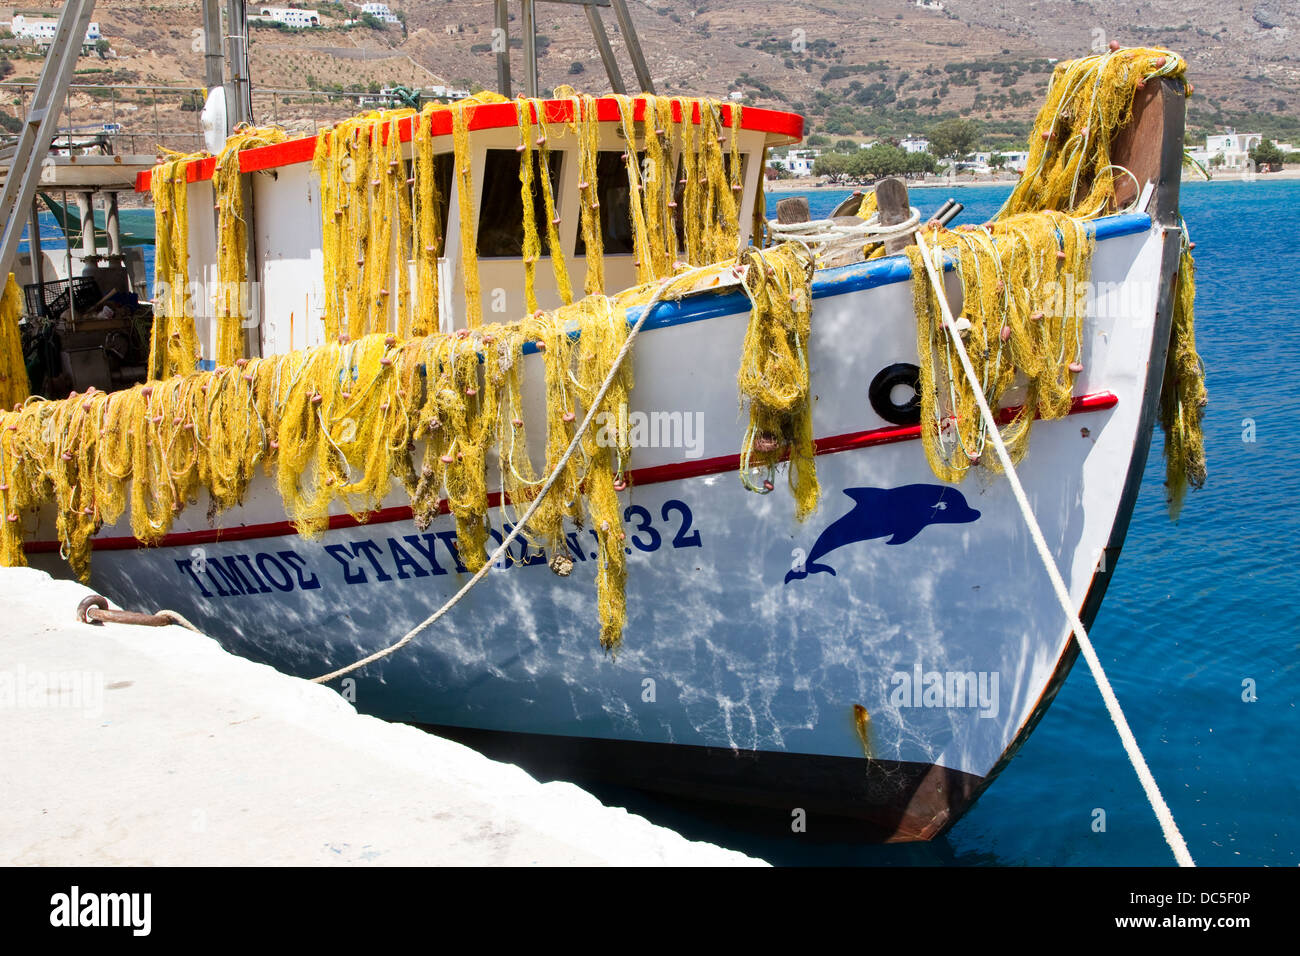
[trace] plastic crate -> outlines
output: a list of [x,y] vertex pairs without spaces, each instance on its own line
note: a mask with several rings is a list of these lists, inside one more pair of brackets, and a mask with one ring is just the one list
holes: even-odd
[[87,311],[99,301],[101,293],[94,277],[84,276],[71,279],[53,280],[44,283],[42,296],[42,285],[34,283],[25,285],[24,289],[28,314],[35,316],[40,315],[59,316],[69,308],[69,285],[71,289],[72,301],[78,314]]

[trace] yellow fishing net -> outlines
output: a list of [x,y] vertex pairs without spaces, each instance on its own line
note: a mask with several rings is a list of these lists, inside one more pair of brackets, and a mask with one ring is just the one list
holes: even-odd
[[10,273],[0,298],[0,409],[10,409],[23,401],[28,395],[30,390],[19,325],[22,309],[22,291],[17,283],[14,275]]
[[216,159],[213,181],[217,227],[217,282],[211,302],[196,303],[196,288],[189,284],[189,218],[187,178],[193,162],[207,158],[207,153],[182,154],[162,149],[169,158],[152,169],[151,190],[155,215],[155,309],[148,364],[148,377],[155,379],[188,372],[196,366],[200,351],[195,324],[195,308],[212,304],[216,321],[215,361],[224,366],[245,355],[244,332],[252,293],[247,280],[248,246],[243,175],[238,164],[240,151],[284,141],[287,134],[275,127],[258,128],[242,126],[231,135]]
[[[0,564],[23,565],[23,514],[51,507],[62,552],[78,576],[87,577],[93,534],[123,517],[129,500],[131,533],[147,544],[161,541],[182,508],[196,505],[205,490],[212,519],[241,501],[259,466],[274,477],[287,517],[309,538],[325,531],[332,508],[363,519],[383,504],[397,481],[407,490],[416,524],[424,529],[444,507],[454,517],[461,560],[474,571],[487,559],[491,467],[501,476],[503,519],[517,521],[561,458],[627,337],[627,309],[647,303],[662,284],[657,282],[608,297],[598,295],[514,322],[407,339],[376,333],[264,359],[238,359],[228,366],[176,376],[110,394],[94,391],[57,402],[31,398],[18,410],[0,414]],[[605,429],[590,429],[527,529],[528,540],[559,554],[567,552],[564,524],[587,522],[599,540],[597,602],[603,647],[617,648],[625,619],[625,545],[619,491],[626,487],[630,446],[622,425],[632,383],[631,363],[624,362],[597,412],[604,412]],[[763,324],[790,325],[791,299],[808,302],[807,254],[797,247],[764,251],[767,269],[755,283],[751,335],[772,342]],[[523,357],[540,352],[546,391],[545,407],[532,413],[545,429],[545,461],[530,461],[522,395]],[[783,414],[804,422],[806,415],[806,368],[801,396],[787,396]],[[662,296],[678,299],[702,280],[696,274],[668,284]],[[802,463],[794,487],[801,503],[808,499],[809,470]],[[709,271],[714,281],[735,269],[734,259]],[[800,312],[799,335],[806,342],[807,310]]]
[[[440,189],[433,161],[433,114],[449,113],[459,216],[460,268],[466,295],[466,326],[474,328],[484,321],[469,133],[476,108],[506,101],[496,94],[485,93],[450,104],[428,104],[417,116],[410,110],[369,113],[318,133],[314,164],[320,183],[326,302],[324,318],[327,336],[431,330],[438,326],[437,262],[441,252]],[[738,135],[723,135],[722,104],[706,99],[614,96],[618,117],[628,189],[628,205],[638,283],[671,276],[679,263],[702,265],[733,257],[738,252],[738,199],[744,183]],[[568,102],[567,120],[549,120],[546,101],[521,97],[515,100],[523,222],[522,278],[527,308],[537,309],[536,268],[544,255],[548,258],[560,301],[572,303],[574,284],[560,240],[561,220],[549,175],[552,140],[560,132],[570,137],[579,171],[579,225],[587,265],[582,287],[588,295],[605,292],[604,248],[598,183],[601,147],[600,100],[560,86],[555,97]],[[390,249],[396,235],[398,262],[413,251],[418,275],[413,315],[404,292],[405,270],[397,269],[396,321],[389,303]],[[398,120],[412,119],[413,159],[404,161],[396,133]],[[740,127],[741,108],[727,103],[731,131]],[[537,216],[537,192],[544,207]]]
[[151,194],[155,215],[155,303],[147,372],[151,379],[186,373],[195,369],[199,355],[194,316],[194,304],[189,283],[188,255],[189,229],[187,175],[191,162],[204,158],[204,153],[184,154],[166,151],[172,158],[154,167],[151,176]]
[[[772,472],[782,460],[789,458],[789,484],[794,498],[796,519],[802,521],[814,511],[820,498],[811,412],[808,347],[811,331],[813,258],[802,245],[790,244],[771,250],[750,249],[740,258],[746,269],[744,284],[753,306],[742,350],[738,384],[742,405],[748,405],[749,420],[742,446],[740,469],[741,482],[750,490],[764,494],[773,490]],[[767,472],[761,483],[755,481],[755,473]],[[800,249],[803,255],[793,255],[789,249]]]
[[[1056,418],[1069,411],[1074,377],[1080,370],[1081,333],[1093,244],[1086,221],[1116,211],[1115,183],[1125,172],[1113,164],[1111,151],[1117,133],[1132,120],[1134,95],[1156,77],[1179,81],[1190,96],[1183,59],[1163,49],[1123,49],[1058,64],[1031,136],[1026,170],[996,218],[988,224],[934,232],[934,242],[955,262],[962,289],[964,340],[990,406],[996,409],[1016,381],[1024,388],[1013,397],[1019,405],[1003,427],[1003,437],[1015,461],[1024,455],[1034,417]],[[997,456],[984,455],[986,435],[971,392],[938,318],[937,301],[916,249],[911,249],[921,371],[922,436],[932,469],[943,480],[958,481],[978,462],[998,470]],[[1193,306],[1194,284],[1190,247],[1184,242],[1168,362],[1162,393],[1162,424],[1166,433],[1167,482],[1171,511],[1176,514],[1188,484],[1199,488],[1206,477],[1201,418],[1206,399],[1202,366],[1195,350]]]
[[288,136],[276,127],[257,128],[244,126],[236,129],[227,140],[216,160],[213,182],[217,216],[217,287],[215,299],[216,333],[215,360],[218,365],[229,365],[246,354],[244,334],[252,292],[248,285],[248,245],[246,217],[245,175],[240,172],[239,154],[244,150],[283,142]]
[[1194,322],[1195,268],[1189,241],[1183,236],[1169,347],[1162,386],[1160,418],[1165,437],[1166,490],[1171,517],[1178,518],[1188,486],[1202,488],[1207,472],[1202,425],[1203,412],[1208,400],[1202,363],[1196,349]]
[[[274,477],[287,514],[305,536],[321,534],[333,508],[365,518],[401,483],[421,528],[445,508],[455,521],[462,561],[473,570],[486,561],[493,474],[499,474],[502,520],[517,520],[556,466],[627,335],[626,309],[649,301],[660,281],[687,266],[713,262],[712,280],[738,276],[752,303],[737,385],[748,414],[740,477],[752,491],[772,491],[774,471],[787,459],[797,518],[818,504],[809,379],[812,262],[796,243],[736,256],[742,172],[737,136],[724,137],[720,105],[708,100],[646,97],[639,121],[634,100],[616,97],[639,287],[605,297],[599,175],[599,102],[565,89],[572,113],[560,123],[549,120],[542,101],[517,100],[527,318],[509,324],[483,324],[468,136],[474,110],[500,97],[363,116],[322,132],[316,142],[325,267],[325,346],[263,359],[235,358],[229,322],[215,372],[192,372],[196,351],[188,286],[185,157],[157,167],[153,186],[159,219],[158,275],[167,288],[155,326],[149,384],[111,395],[95,392],[56,403],[36,399],[0,416],[0,563],[23,563],[22,514],[52,504],[61,547],[79,576],[87,575],[92,534],[130,509],[132,533],[146,543],[160,541],[179,511],[207,490],[214,516],[240,502],[259,465]],[[1034,417],[1054,418],[1068,413],[1079,362],[1093,240],[1085,220],[1111,208],[1114,180],[1109,155],[1111,133],[1129,117],[1134,90],[1153,76],[1182,76],[1182,62],[1165,51],[1122,51],[1058,67],[1027,173],[998,219],[981,227],[934,231],[934,242],[957,263],[966,345],[991,405],[1013,404],[1003,431],[1014,456],[1023,456]],[[617,648],[626,616],[624,531],[617,493],[627,484],[630,438],[615,426],[612,442],[588,433],[525,531],[530,544],[566,554],[565,525],[588,521],[600,541],[596,594],[603,646]],[[938,319],[937,302],[913,249],[924,446],[936,475],[955,482],[984,457],[985,432]],[[1198,484],[1205,472],[1199,425],[1204,395],[1192,332],[1190,255],[1184,254],[1164,415],[1179,476]],[[435,111],[449,111],[468,329],[440,333],[438,264],[444,229],[431,130]],[[577,144],[586,297],[574,303],[547,164],[557,130]],[[545,461],[529,460],[521,373],[525,356],[540,352],[545,384]],[[222,277],[242,276],[240,196],[231,161],[218,184],[218,211],[232,242],[223,255]],[[536,310],[536,264],[545,251],[564,307]],[[630,364],[623,365],[600,410],[617,423],[633,383]],[[538,227],[534,184],[539,174],[545,239]],[[400,147],[402,122],[413,123],[409,158]],[[403,263],[414,262],[414,290]]]
[[1026,170],[1005,203],[1001,215],[1040,210],[1062,211],[1081,218],[1092,218],[1114,210],[1115,182],[1119,169],[1112,164],[1111,149],[1117,132],[1131,121],[1135,93],[1153,79],[1165,77],[1182,83],[1187,90],[1185,60],[1166,49],[1132,48],[1061,62],[1055,67],[1044,104],[1038,114],[1030,137]]
[[[1015,462],[1024,456],[1034,418],[1056,419],[1070,412],[1075,375],[1081,370],[1082,331],[1094,241],[1084,221],[1060,213],[1045,212],[1009,216],[984,226],[932,231],[926,238],[954,258],[962,289],[962,308],[956,322],[990,408],[998,409],[1017,381],[1024,386],[1012,418],[1002,428],[1002,436]],[[912,265],[919,356],[922,440],[931,469],[941,480],[957,482],[978,463],[998,470],[997,456],[984,454],[987,436],[973,390],[963,374],[949,334],[943,326],[936,292],[928,278],[917,247],[906,250]]]

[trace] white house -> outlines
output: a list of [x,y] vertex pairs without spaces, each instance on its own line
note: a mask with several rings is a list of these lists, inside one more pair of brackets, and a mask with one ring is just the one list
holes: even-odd
[[466,89],[453,88],[442,85],[433,85],[425,88],[426,94],[432,98],[442,100],[454,100],[465,99],[471,95],[470,91]]
[[286,7],[261,6],[256,8],[259,15],[251,16],[250,20],[279,23],[294,29],[303,29],[321,25],[319,11],[298,8]]
[[973,163],[985,168],[984,172],[993,167],[992,156],[1001,155],[1004,160],[1003,168],[1018,173],[1023,172],[1028,162],[1028,153],[1024,151],[1000,151],[995,152],[981,151],[972,154]]
[[368,14],[386,23],[400,23],[399,19],[391,10],[386,3],[378,2],[368,2],[361,4],[360,10],[364,14]]
[[790,150],[785,157],[774,161],[779,162],[796,177],[805,177],[813,175],[813,168],[816,158],[821,155],[821,149],[810,148],[806,149]]
[[900,147],[910,154],[924,152],[928,150],[930,144],[927,138],[921,137],[910,137],[900,141]]
[[[1249,162],[1249,151],[1260,144],[1264,137],[1259,133],[1238,133],[1229,127],[1222,133],[1207,136],[1204,147],[1191,148],[1188,152],[1190,157],[1206,166],[1217,156],[1223,155],[1223,167],[1233,169],[1244,168]],[[1278,148],[1285,148],[1281,143]]]
[[1264,137],[1260,133],[1238,133],[1234,130],[1230,129],[1221,134],[1206,136],[1206,152],[1210,158],[1222,153],[1224,157],[1224,165],[1231,168],[1244,167],[1249,161],[1249,151],[1259,145]]
[[1005,159],[1005,168],[1018,173],[1023,173],[1027,167],[1028,159],[1028,151],[1005,151],[1001,153]]
[[[9,28],[16,38],[32,39],[39,45],[48,45],[53,42],[57,29],[58,19],[39,17],[28,17],[16,13]],[[82,46],[93,46],[102,36],[98,22],[89,23]]]

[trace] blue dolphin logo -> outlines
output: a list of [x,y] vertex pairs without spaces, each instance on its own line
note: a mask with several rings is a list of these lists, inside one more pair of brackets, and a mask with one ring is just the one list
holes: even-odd
[[785,583],[819,572],[837,573],[829,565],[817,563],[818,559],[848,544],[888,536],[887,545],[898,545],[910,541],[928,525],[970,523],[980,518],[980,512],[971,508],[961,493],[949,485],[910,484],[891,489],[873,488],[847,488],[843,491],[856,503],[849,512],[829,525],[817,539],[803,567],[787,572]]

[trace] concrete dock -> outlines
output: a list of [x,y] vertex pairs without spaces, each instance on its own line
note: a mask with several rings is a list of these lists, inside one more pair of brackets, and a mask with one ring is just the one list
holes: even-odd
[[91,591],[32,569],[0,569],[0,863],[10,865],[753,865],[762,862],[712,845],[694,842],[618,808],[607,807],[573,784],[537,782],[522,770],[418,730],[363,716],[334,691],[228,654],[215,641],[177,626],[86,625],[75,621],[75,607]]

